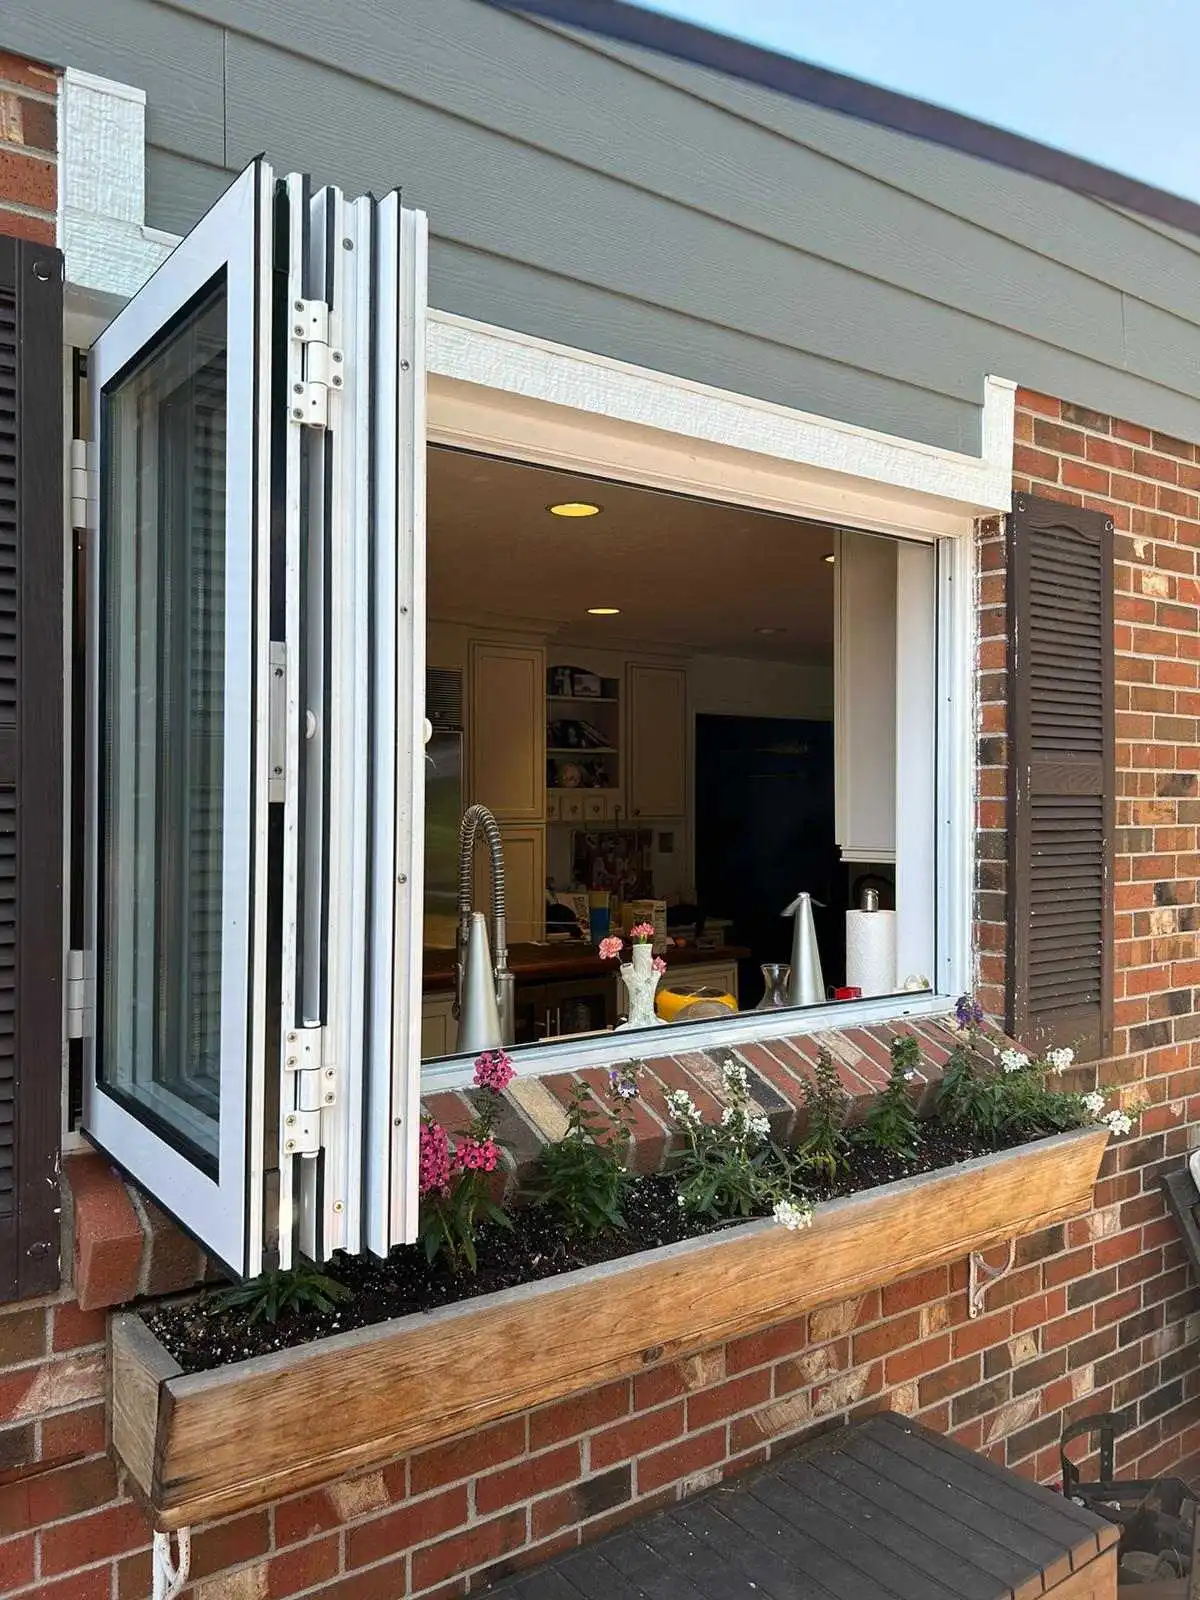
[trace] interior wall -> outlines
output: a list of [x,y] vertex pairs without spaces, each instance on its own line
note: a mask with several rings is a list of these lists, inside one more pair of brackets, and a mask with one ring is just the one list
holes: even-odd
[[832,658],[826,663],[807,665],[698,654],[689,662],[689,695],[692,714],[746,715],[817,720],[832,720],[834,699]]

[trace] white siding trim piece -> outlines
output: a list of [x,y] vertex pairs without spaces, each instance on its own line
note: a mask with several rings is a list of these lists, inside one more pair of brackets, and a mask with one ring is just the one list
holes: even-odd
[[758,400],[439,311],[429,312],[430,441],[463,445],[488,453],[537,460],[563,469],[612,475],[615,447],[636,480],[783,512],[926,536],[969,533],[972,518],[1010,509],[1015,383],[999,377],[985,378],[981,456],[972,456]]
[[145,227],[145,95],[142,90],[70,68],[63,73],[59,101],[59,171],[58,242],[64,253],[67,285],[93,296],[111,296],[122,304],[142,286],[178,242],[174,236]]

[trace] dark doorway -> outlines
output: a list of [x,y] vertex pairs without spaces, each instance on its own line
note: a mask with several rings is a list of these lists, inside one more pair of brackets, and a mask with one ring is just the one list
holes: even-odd
[[742,1009],[754,1007],[763,992],[759,963],[790,958],[792,922],[781,914],[797,893],[805,889],[824,905],[813,911],[826,986],[842,982],[845,955],[845,876],[835,844],[833,730],[830,721],[701,715],[696,717],[696,876],[699,905],[709,914],[733,919],[732,942],[751,948],[753,955],[740,972]]

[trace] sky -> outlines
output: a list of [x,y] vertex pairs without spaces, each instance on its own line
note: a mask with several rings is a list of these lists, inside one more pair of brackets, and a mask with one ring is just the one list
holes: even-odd
[[637,0],[640,4],[977,117],[1200,201],[1200,0],[931,0]]

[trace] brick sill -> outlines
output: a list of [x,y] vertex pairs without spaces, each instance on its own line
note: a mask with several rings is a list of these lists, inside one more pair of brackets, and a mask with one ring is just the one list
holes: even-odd
[[138,1316],[114,1317],[110,1328],[113,1446],[161,1529],[239,1512],[545,1403],[776,1323],[810,1309],[1087,1212],[1108,1133],[1086,1128],[818,1205],[811,1228],[794,1235],[767,1220],[670,1246],[195,1375],[186,1376]]

